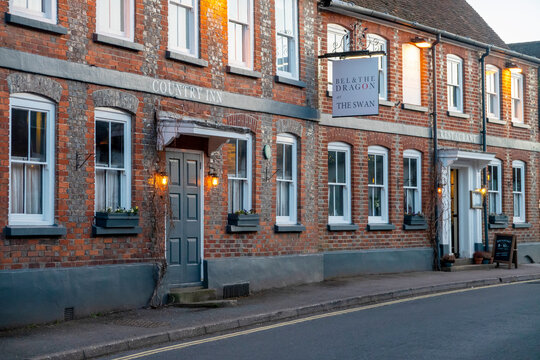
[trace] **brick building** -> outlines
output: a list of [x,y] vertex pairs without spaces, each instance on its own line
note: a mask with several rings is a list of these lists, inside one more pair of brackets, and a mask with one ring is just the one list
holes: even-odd
[[[0,225],[3,229],[0,251],[1,327],[58,320],[73,312],[75,316],[146,305],[157,285],[157,300],[163,300],[170,287],[205,284],[221,291],[224,285],[249,282],[253,290],[365,273],[430,270],[439,251],[468,257],[482,245],[485,221],[490,240],[495,231],[517,234],[521,259],[539,259],[538,166],[538,59],[511,51],[463,0],[441,5],[432,0],[415,7],[412,1],[377,2],[306,1],[108,0],[46,0],[39,2],[14,0],[0,3],[5,19],[0,25],[0,197],[6,206],[0,208]],[[379,116],[332,118],[328,60],[318,60],[318,54],[349,50],[382,50],[387,55],[379,58]],[[489,166],[489,212],[509,219],[488,225],[481,210],[469,208],[469,192],[482,186],[481,169]],[[487,148],[482,148],[482,58],[485,64]],[[424,222],[407,224],[404,215],[423,213]],[[416,36],[429,41],[431,49],[420,49],[411,43]],[[468,14],[467,19],[449,20],[448,13]],[[434,166],[434,138],[436,133],[439,166]],[[522,73],[509,71],[509,62],[517,64]],[[119,207],[132,212],[113,213]]]

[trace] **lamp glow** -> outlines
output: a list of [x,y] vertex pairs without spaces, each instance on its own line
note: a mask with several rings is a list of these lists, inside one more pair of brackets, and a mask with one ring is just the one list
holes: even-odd
[[414,37],[416,38],[411,39],[411,43],[412,43],[419,48],[429,48],[433,45],[431,43],[424,39],[419,37]]
[[522,70],[516,63],[508,62],[506,63],[506,67],[510,72],[515,73],[521,73],[522,71]]
[[213,186],[215,186],[219,185],[219,178],[215,176],[212,176],[211,178],[211,182]]

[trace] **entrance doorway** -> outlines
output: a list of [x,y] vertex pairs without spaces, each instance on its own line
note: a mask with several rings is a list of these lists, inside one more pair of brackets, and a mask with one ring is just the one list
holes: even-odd
[[458,258],[460,253],[459,240],[459,211],[458,178],[458,169],[451,169],[450,176],[450,190],[451,202],[450,200],[451,208],[451,247],[450,252],[454,254]]
[[167,170],[169,178],[169,204],[170,208],[167,232],[166,255],[168,266],[168,272],[172,282],[178,284],[184,284],[200,283],[201,279],[202,249],[202,175],[202,157],[201,153],[171,150],[166,151]]

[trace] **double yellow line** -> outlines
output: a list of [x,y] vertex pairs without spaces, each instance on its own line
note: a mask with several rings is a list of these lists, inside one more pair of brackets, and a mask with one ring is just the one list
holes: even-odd
[[280,323],[236,332],[212,337],[188,342],[170,346],[163,347],[134,354],[114,359],[115,360],[127,360],[136,359],[168,351],[181,349],[202,344],[255,333],[292,325],[330,317],[342,315],[391,305],[423,299],[483,289],[534,282],[538,282],[539,279],[508,283],[477,287],[455,290],[425,295],[402,299],[358,307],[311,316],[304,318],[292,320]]

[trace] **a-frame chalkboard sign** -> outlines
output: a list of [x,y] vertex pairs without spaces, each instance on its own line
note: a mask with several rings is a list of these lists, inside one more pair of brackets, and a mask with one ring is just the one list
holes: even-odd
[[507,263],[510,270],[514,262],[516,270],[518,267],[516,243],[516,235],[496,234],[495,237],[492,253],[493,260],[494,264],[496,262],[499,267],[499,263]]

